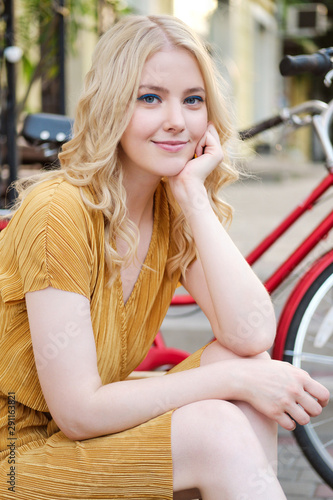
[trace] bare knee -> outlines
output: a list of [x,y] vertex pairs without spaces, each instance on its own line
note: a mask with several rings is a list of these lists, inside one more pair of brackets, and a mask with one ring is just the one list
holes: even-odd
[[259,444],[251,426],[241,410],[230,402],[217,400],[205,400],[182,407],[173,413],[171,439],[174,470],[174,490],[198,487],[212,474],[213,469],[219,470],[231,461],[236,461],[243,451],[247,454],[249,449],[254,450]]

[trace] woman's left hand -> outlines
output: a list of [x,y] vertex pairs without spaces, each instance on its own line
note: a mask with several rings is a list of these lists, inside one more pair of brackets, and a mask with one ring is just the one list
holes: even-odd
[[169,177],[169,183],[172,191],[176,199],[181,206],[189,197],[193,197],[196,193],[203,193],[204,182],[208,175],[216,168],[223,158],[223,154],[218,133],[213,124],[209,121],[206,131],[196,146],[195,153],[196,157],[188,161],[180,173],[175,176]]

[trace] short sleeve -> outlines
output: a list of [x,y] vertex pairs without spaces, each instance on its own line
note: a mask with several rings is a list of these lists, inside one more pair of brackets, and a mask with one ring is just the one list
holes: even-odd
[[1,263],[1,294],[4,301],[23,300],[25,293],[51,287],[80,294],[90,299],[94,261],[94,251],[95,247],[93,226],[89,210],[83,202],[78,188],[63,180],[48,181],[35,188],[27,197],[5,230],[0,243],[0,252],[10,257]]

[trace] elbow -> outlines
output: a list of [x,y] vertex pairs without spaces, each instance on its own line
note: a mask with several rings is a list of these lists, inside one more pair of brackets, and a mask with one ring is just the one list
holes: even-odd
[[253,341],[240,341],[233,347],[233,352],[239,356],[244,357],[254,357],[259,355],[270,350],[273,344],[273,340],[270,335],[267,334],[267,331],[263,332],[258,332],[258,337]]
[[110,419],[101,418],[101,411],[97,409],[101,406],[96,403],[95,393],[92,393],[90,397],[86,396],[86,398],[78,400],[67,407],[65,411],[62,409],[61,414],[54,415],[54,419],[60,429],[69,440],[76,441],[81,441],[116,432],[123,429],[121,423],[110,418]]
[[252,357],[270,350],[274,342],[276,334],[276,325],[275,318],[272,318],[264,322],[260,325],[251,327],[247,329],[247,334],[244,330],[242,335],[237,334],[234,339],[233,345],[235,354],[245,357]]
[[64,426],[61,430],[69,440],[74,441],[80,441],[88,439],[94,436],[89,435],[80,429],[79,426]]
[[222,343],[237,355],[243,357],[252,357],[270,350],[274,342],[276,334],[276,322],[273,308],[266,316],[258,314],[249,314],[247,318],[241,317],[237,319],[237,322],[232,329],[232,334],[226,335],[224,333],[219,337],[223,339]]
[[81,419],[75,418],[66,418],[56,418],[54,419],[61,432],[71,441],[79,441],[87,439],[94,437],[86,430],[84,423],[79,420]]
[[271,339],[264,337],[266,338],[257,339],[253,342],[248,342],[240,340],[237,340],[237,342],[233,342],[231,346],[228,347],[232,350],[237,356],[244,357],[254,357],[259,355],[270,350],[274,342],[269,340]]
[[269,297],[261,300],[254,300],[251,308],[246,315],[243,315],[238,319],[236,327],[236,337],[239,341],[237,344],[238,354],[245,356],[255,356],[266,351],[270,350],[274,342],[276,334],[276,319],[273,305]]
[[86,423],[81,421],[78,418],[77,420],[61,424],[59,427],[66,437],[72,441],[81,441],[94,438],[99,436],[104,433],[98,431],[98,430],[93,428]]
[[89,409],[86,404],[83,409],[82,405],[76,404],[71,405],[66,405],[65,409],[63,408],[59,411],[52,413],[53,418],[58,427],[69,440],[74,441],[80,441],[96,437],[94,430],[94,426],[90,425],[92,419],[90,415]]
[[248,358],[255,357],[265,352],[269,351],[269,350],[271,346],[265,348],[265,344],[257,344],[237,343],[239,344],[234,344],[231,346],[229,346],[229,348],[233,353],[242,358]]
[[67,438],[73,441],[80,441],[93,438],[103,434],[98,423],[99,419],[95,417],[98,412],[95,397],[101,385],[99,381],[90,384],[86,383],[84,395],[82,390],[68,391],[67,397],[60,405],[58,400],[51,405],[49,403],[49,409],[55,422],[59,428]]

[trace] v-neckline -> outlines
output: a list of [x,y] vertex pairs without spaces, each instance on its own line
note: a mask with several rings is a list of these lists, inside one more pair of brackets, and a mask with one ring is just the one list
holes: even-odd
[[147,267],[151,258],[153,252],[155,248],[156,238],[157,233],[158,219],[159,219],[158,214],[160,207],[158,207],[157,198],[157,189],[154,194],[153,215],[153,228],[148,250],[143,263],[141,266],[139,274],[134,284],[129,296],[126,301],[124,301],[123,290],[123,285],[121,277],[121,273],[119,271],[117,278],[117,285],[119,294],[121,301],[122,307],[126,310],[128,306],[134,299],[136,295],[138,289],[140,285]]

